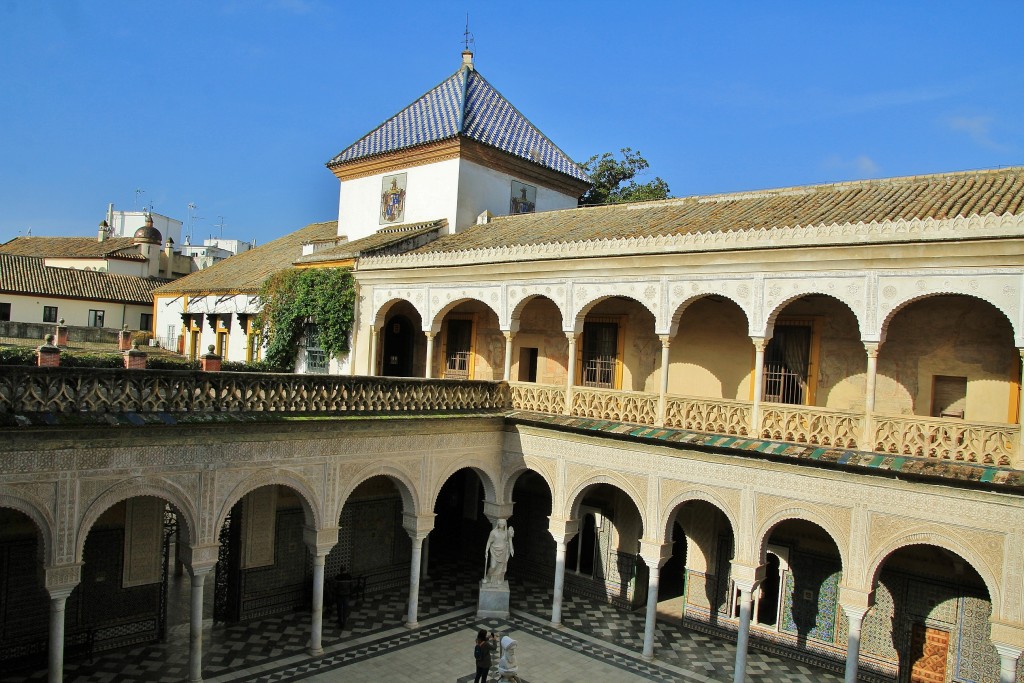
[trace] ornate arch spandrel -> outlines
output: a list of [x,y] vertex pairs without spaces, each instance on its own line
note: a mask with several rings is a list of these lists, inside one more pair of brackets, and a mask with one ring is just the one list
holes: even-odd
[[[18,511],[30,519],[35,525],[43,544],[43,558],[45,565],[52,565],[56,559],[54,550],[57,546],[56,536],[59,532],[56,522],[43,501],[29,491],[19,490],[18,485],[0,484],[0,506]],[[64,533],[73,533],[75,529],[66,529]]]
[[191,495],[177,484],[163,477],[155,476],[146,476],[120,480],[108,487],[90,500],[81,500],[84,509],[77,527],[75,547],[75,561],[81,563],[86,539],[92,527],[102,514],[118,503],[136,497],[154,497],[172,504],[182,516],[190,543],[197,536],[198,512]]
[[[842,571],[846,572],[850,566],[849,553],[850,525],[852,512],[833,506],[827,506],[773,496],[759,495],[757,501],[757,507],[761,509],[766,498],[782,501],[782,505],[772,505],[775,509],[767,514],[758,515],[754,539],[758,563],[765,564],[767,549],[772,532],[784,522],[798,520],[813,524],[823,530],[833,542],[839,555]],[[839,518],[843,512],[849,512],[844,520]]]
[[661,518],[659,524],[663,539],[671,538],[672,527],[681,508],[688,503],[695,502],[703,502],[707,503],[722,513],[730,525],[735,537],[738,533],[740,512],[739,511],[739,491],[735,492],[734,500],[728,500],[712,487],[689,484],[691,485],[681,486],[667,498],[667,503],[663,505]]
[[[305,517],[305,523],[317,530],[325,528],[322,506],[322,502],[316,494],[314,485],[303,476],[293,470],[281,468],[273,468],[256,471],[244,477],[225,494],[217,496],[224,502],[219,506],[215,529],[220,529],[232,507],[248,493],[264,486],[276,485],[288,487],[297,492],[302,503]],[[218,494],[223,494],[222,489],[218,485]],[[223,483],[230,487],[230,482]]]
[[395,486],[402,500],[404,514],[419,515],[423,514],[422,503],[422,492],[418,490],[414,481],[407,472],[391,464],[380,461],[355,464],[341,472],[341,487],[338,506],[334,519],[338,519],[344,506],[355,490],[363,483],[375,477],[381,476],[390,480]]

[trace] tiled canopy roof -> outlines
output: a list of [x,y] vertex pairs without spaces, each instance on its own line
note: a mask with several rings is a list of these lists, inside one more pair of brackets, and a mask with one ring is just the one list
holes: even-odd
[[631,204],[622,204],[500,217],[487,224],[473,226],[460,233],[443,237],[418,249],[416,253],[457,251],[518,245],[533,245],[580,241],[781,228],[818,225],[849,224],[918,219],[947,219],[990,214],[1024,214],[1024,167],[861,181],[731,194],[700,196]]
[[46,267],[42,258],[0,253],[0,291],[13,294],[38,295],[85,300],[104,301],[145,305],[152,305],[152,291],[167,280],[66,268]]
[[196,272],[156,289],[156,294],[196,294],[242,292],[255,293],[266,278],[278,271],[288,267],[302,255],[302,244],[330,238],[337,234],[337,220],[320,223],[315,223],[255,248],[230,257],[208,268]]
[[475,69],[465,66],[457,72],[329,161],[327,166],[332,166],[460,136],[494,147],[507,153],[533,162],[589,184],[589,178],[572,160],[535,127],[488,82]]
[[113,237],[100,242],[96,238],[82,237],[63,237],[21,236],[0,245],[0,253],[48,258],[76,257],[85,258],[113,258],[133,260],[145,259],[135,246],[133,238],[127,237]]
[[305,264],[354,259],[360,256],[394,253],[405,250],[409,250],[426,242],[447,227],[447,220],[441,219],[432,221],[394,226],[390,226],[364,238],[342,243],[332,247],[319,250],[299,258],[294,262]]

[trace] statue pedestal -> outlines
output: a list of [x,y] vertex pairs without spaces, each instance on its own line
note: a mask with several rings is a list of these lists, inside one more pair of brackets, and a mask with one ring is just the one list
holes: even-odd
[[486,583],[481,580],[477,618],[498,618],[507,619],[509,615],[509,598],[510,594],[508,582],[504,581],[497,583]]

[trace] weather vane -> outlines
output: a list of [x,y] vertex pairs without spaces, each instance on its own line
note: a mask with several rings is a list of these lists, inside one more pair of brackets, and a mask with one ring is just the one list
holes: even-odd
[[464,33],[464,47],[465,51],[469,51],[470,45],[475,43],[473,35],[469,30],[469,15],[467,12],[466,19],[466,25]]

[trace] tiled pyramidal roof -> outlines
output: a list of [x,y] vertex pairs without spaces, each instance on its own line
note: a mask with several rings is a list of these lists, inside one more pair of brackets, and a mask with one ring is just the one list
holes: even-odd
[[574,162],[542,133],[474,69],[464,67],[329,161],[327,165],[331,166],[452,138],[460,135],[538,164],[584,182],[589,182],[589,178]]

